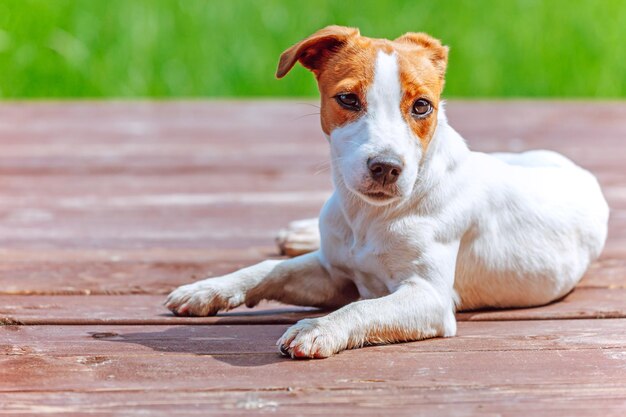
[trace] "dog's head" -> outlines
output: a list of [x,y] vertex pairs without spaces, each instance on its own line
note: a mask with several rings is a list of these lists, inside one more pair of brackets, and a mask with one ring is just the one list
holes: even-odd
[[410,195],[417,180],[420,162],[434,135],[447,61],[448,48],[432,37],[421,33],[408,33],[392,41],[362,37],[357,29],[337,26],[329,26],[317,32],[286,50],[281,56],[276,76],[281,79],[298,61],[315,74],[321,95],[321,124],[331,144],[335,169],[339,177],[348,189],[370,204],[385,205]]

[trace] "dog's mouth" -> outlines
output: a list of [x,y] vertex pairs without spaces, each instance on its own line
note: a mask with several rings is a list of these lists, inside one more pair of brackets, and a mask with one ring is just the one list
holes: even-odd
[[377,205],[383,205],[388,203],[398,198],[399,196],[398,194],[387,191],[370,191],[368,192],[360,192],[364,200],[372,204]]
[[351,193],[370,205],[379,206],[384,206],[403,198],[404,194],[401,189],[397,184],[393,184],[383,187],[376,184],[365,182],[356,187],[347,187]]
[[378,191],[380,192],[373,192],[365,193],[363,194],[369,198],[376,200],[384,200],[395,197],[393,195],[389,193]]

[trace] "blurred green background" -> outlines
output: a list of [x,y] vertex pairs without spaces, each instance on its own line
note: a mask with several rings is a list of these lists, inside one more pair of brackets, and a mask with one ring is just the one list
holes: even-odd
[[626,0],[365,0],[355,1],[321,0],[309,1],[279,0],[0,0],[0,98],[87,98],[316,96],[316,87],[312,77],[299,66],[281,82],[274,79],[275,64],[282,50],[325,25],[338,24],[359,27],[363,35],[394,38],[407,31],[425,31],[443,40],[451,48],[446,97],[585,97],[614,98],[626,96]]

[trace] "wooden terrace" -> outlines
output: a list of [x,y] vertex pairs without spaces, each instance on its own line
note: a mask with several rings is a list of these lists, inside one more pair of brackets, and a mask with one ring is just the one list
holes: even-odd
[[331,191],[327,144],[321,132],[316,107],[301,101],[193,101],[185,102],[49,102],[0,104],[0,415],[118,416],[298,415],[419,416],[626,416],[626,103],[608,102],[500,101],[450,101],[448,119],[475,150],[487,151],[544,148],[560,151],[597,175],[612,209],[609,238],[604,253],[573,292],[559,302],[541,308],[459,313],[458,337],[346,351],[326,360],[293,361],[279,356],[274,342],[294,321],[323,313],[316,310],[268,303],[254,309],[243,308],[208,318],[174,317],[162,305],[165,296],[173,287],[207,276],[219,275],[278,254],[273,237],[288,221],[315,216]]

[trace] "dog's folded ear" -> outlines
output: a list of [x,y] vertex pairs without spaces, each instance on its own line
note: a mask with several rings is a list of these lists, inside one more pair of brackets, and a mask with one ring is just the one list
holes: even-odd
[[297,43],[282,53],[276,74],[277,79],[285,76],[298,61],[306,68],[312,71],[317,77],[320,70],[330,55],[348,42],[349,39],[359,35],[359,29],[339,26],[329,26],[318,31],[301,41]]
[[439,40],[424,33],[415,33],[409,32],[394,40],[395,42],[411,44],[428,51],[430,60],[439,72],[441,77],[444,77],[446,69],[448,57],[449,47],[443,45]]

